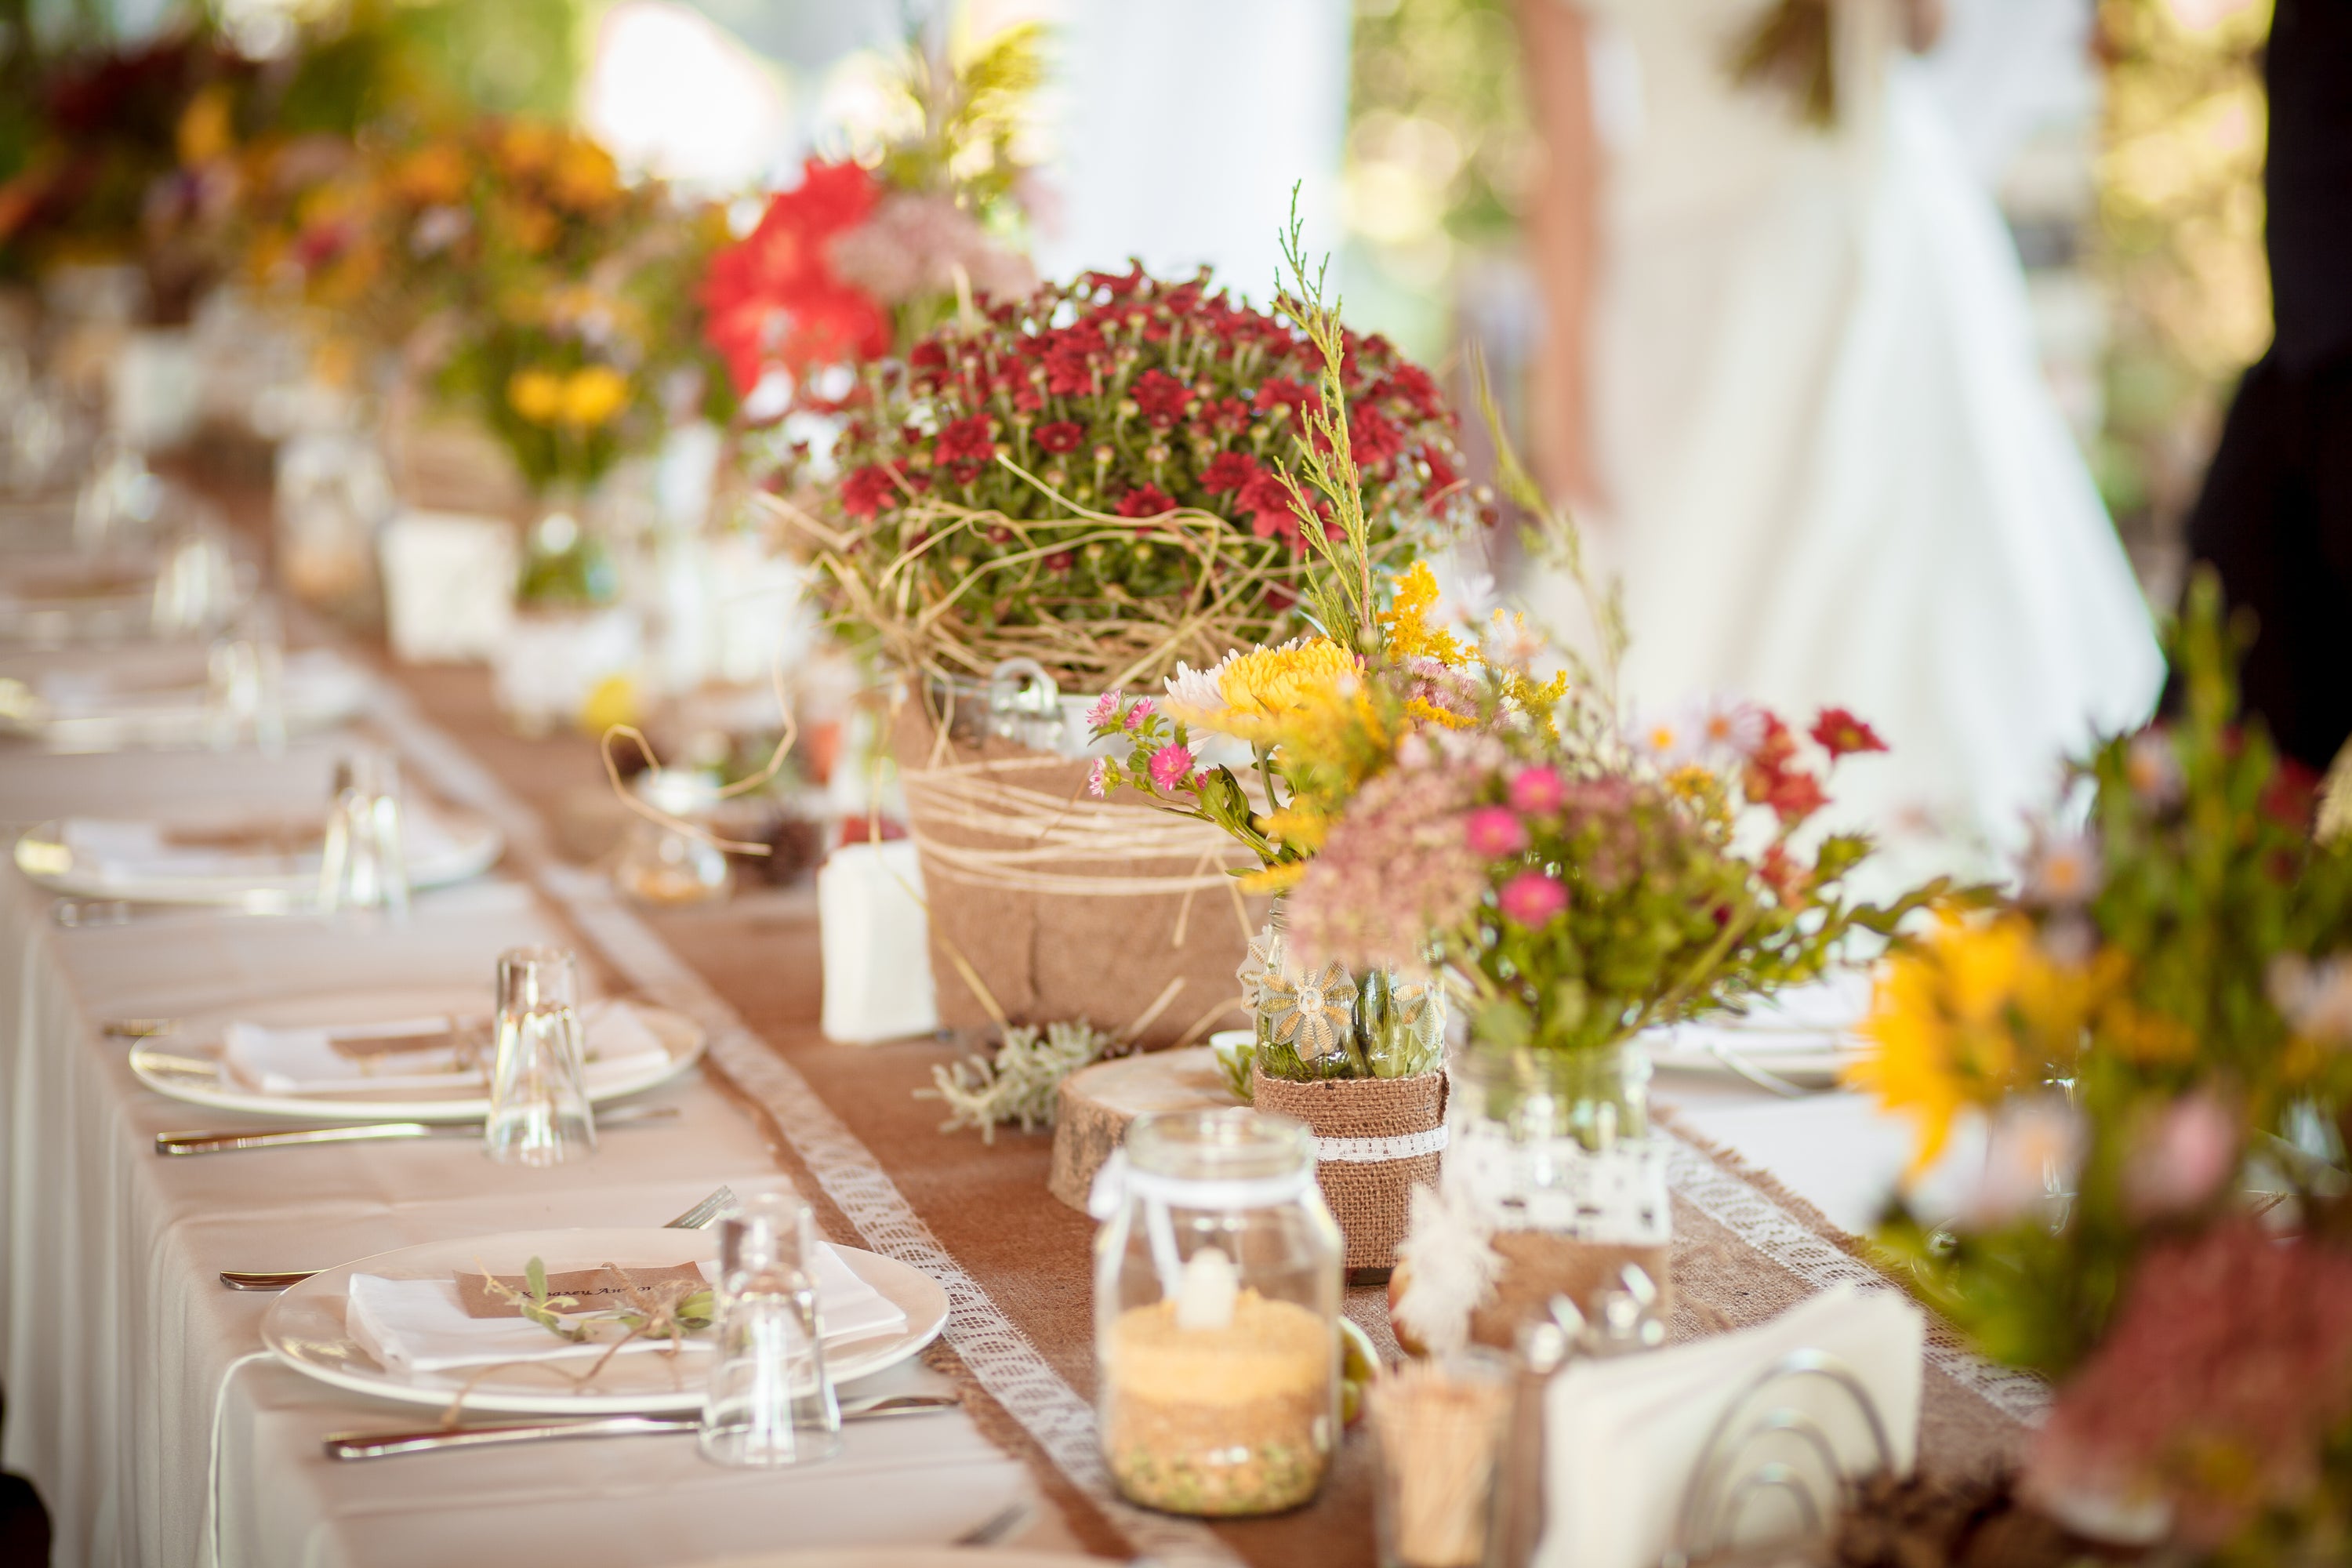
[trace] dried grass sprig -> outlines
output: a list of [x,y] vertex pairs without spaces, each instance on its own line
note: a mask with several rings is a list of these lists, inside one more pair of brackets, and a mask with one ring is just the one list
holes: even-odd
[[[1263,542],[1216,512],[1182,507],[1140,521],[1081,506],[1003,454],[995,462],[1057,510],[1045,517],[1013,517],[1002,510],[968,508],[932,494],[908,495],[900,535],[919,542],[880,560],[860,531],[838,529],[782,495],[762,495],[759,503],[797,536],[841,595],[834,621],[853,637],[869,637],[890,663],[943,680],[985,680],[1003,659],[1026,657],[1097,689],[1160,681],[1180,663],[1212,664],[1233,649],[1280,639],[1291,627],[1290,604],[1308,588],[1304,559],[1267,563]],[[991,624],[972,611],[983,597],[1017,597],[1024,604],[1057,609],[1051,559],[1096,545],[1108,549],[1174,551],[1185,557],[1185,592],[1150,601],[1124,595],[1113,585],[1100,597],[1070,600],[1070,616],[1043,615],[1028,625]],[[1417,542],[1400,534],[1375,540],[1363,526],[1358,505],[1360,549],[1373,563],[1412,559]],[[927,568],[952,556],[953,542],[964,536],[991,541],[991,555],[941,581]]]

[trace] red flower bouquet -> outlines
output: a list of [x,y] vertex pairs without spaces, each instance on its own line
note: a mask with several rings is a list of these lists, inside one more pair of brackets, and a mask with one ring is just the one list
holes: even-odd
[[799,374],[817,366],[877,356],[888,349],[888,323],[877,300],[835,274],[829,242],[856,229],[874,209],[882,193],[874,174],[855,163],[828,163],[811,159],[799,186],[777,194],[751,234],[714,255],[701,293],[709,343],[724,359],[740,395],[748,395],[772,363]]
[[[904,361],[873,365],[847,397],[824,408],[843,421],[831,458],[832,480],[817,516],[778,503],[815,542],[843,623],[873,630],[900,664],[946,675],[983,676],[1004,657],[1034,657],[1068,689],[1097,689],[1165,676],[1181,660],[1212,663],[1231,648],[1289,636],[1309,563],[1301,519],[1278,475],[1322,364],[1317,349],[1286,322],[1215,290],[1207,273],[1179,283],[1152,279],[1138,268],[1123,274],[1095,273],[951,321],[916,343]],[[1345,365],[1349,440],[1363,475],[1374,554],[1401,565],[1437,530],[1475,515],[1449,412],[1433,379],[1379,336],[1349,336]],[[803,451],[778,475],[778,490],[824,478],[817,460]]]

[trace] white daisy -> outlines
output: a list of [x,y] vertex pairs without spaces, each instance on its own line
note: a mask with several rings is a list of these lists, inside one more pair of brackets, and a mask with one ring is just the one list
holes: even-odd
[[1227,668],[1241,656],[1238,650],[1230,651],[1219,664],[1197,670],[1180,661],[1175,672],[1164,680],[1168,710],[1172,715],[1192,723],[1202,723],[1229,707],[1222,689],[1222,679]]

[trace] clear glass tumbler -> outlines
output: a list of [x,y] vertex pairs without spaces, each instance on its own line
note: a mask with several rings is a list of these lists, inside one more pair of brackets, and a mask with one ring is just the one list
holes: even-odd
[[397,916],[407,913],[410,892],[405,858],[398,763],[391,752],[369,746],[356,751],[339,763],[323,837],[319,895],[319,909],[330,913],[351,910],[379,910]]
[[836,1455],[841,1447],[839,1410],[823,1354],[821,1321],[813,1269],[814,1237],[809,1205],[785,1194],[757,1194],[720,1220],[720,1258],[715,1352],[699,1433],[700,1452],[714,1462],[739,1467],[775,1468],[818,1462]]
[[283,632],[275,606],[257,599],[238,613],[233,626],[212,643],[208,655],[206,708],[207,742],[214,751],[230,751],[247,744],[271,756],[283,752],[286,738]]
[[544,946],[509,950],[499,958],[495,1056],[485,1137],[485,1152],[499,1162],[542,1167],[592,1155],[597,1148],[593,1112],[585,1084],[583,1031],[577,1008],[577,966],[572,952]]

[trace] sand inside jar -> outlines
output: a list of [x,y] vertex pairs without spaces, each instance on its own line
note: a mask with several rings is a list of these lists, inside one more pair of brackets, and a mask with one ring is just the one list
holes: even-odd
[[1296,1506],[1314,1495],[1327,1467],[1330,1449],[1335,1348],[1333,1331],[1319,1314],[1245,1289],[1235,1297],[1230,1322],[1214,1329],[1181,1329],[1173,1299],[1128,1310],[1115,1321],[1107,1351],[1106,1451],[1122,1491],[1138,1502],[1176,1512],[1208,1515],[1259,1514]]

